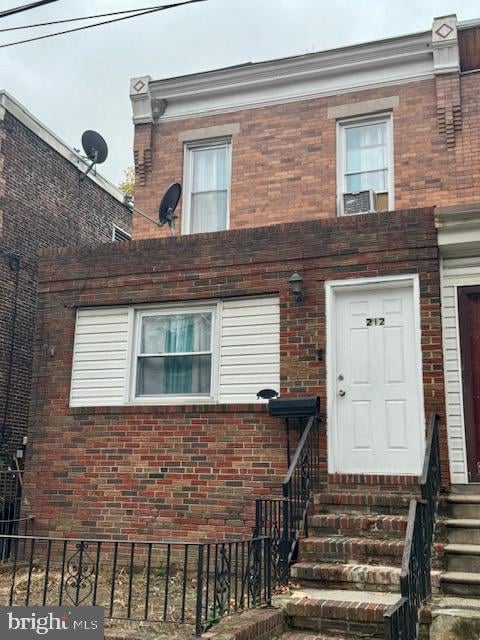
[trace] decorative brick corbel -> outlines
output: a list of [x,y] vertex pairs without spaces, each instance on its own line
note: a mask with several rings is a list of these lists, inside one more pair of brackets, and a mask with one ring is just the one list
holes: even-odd
[[436,84],[437,116],[438,130],[440,135],[444,140],[447,148],[455,148],[457,134],[462,128],[462,111],[460,85],[460,72],[457,27],[457,18],[455,14],[434,19],[432,30],[432,42],[434,69]]
[[152,168],[152,151],[151,147],[152,143],[152,124],[141,124],[135,126],[134,159],[136,180],[140,186],[145,186],[148,174],[149,174]]

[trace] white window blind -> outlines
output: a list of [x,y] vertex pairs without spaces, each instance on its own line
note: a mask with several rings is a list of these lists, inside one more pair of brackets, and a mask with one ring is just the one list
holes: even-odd
[[230,141],[224,141],[220,143],[201,146],[187,146],[187,205],[185,213],[184,228],[185,233],[213,232],[227,229],[228,221],[230,162]]

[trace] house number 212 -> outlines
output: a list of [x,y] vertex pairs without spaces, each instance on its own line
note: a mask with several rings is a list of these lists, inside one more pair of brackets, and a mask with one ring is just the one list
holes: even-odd
[[366,321],[366,325],[369,326],[381,326],[385,325],[385,319],[384,317],[380,317],[378,318],[367,318]]

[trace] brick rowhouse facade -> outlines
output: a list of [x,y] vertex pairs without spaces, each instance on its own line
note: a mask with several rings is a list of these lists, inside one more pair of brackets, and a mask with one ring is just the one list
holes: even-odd
[[[39,295],[39,321],[35,352],[33,404],[25,491],[37,532],[54,534],[139,537],[203,539],[221,536],[234,537],[250,531],[255,496],[277,494],[287,465],[284,429],[281,420],[270,417],[264,405],[131,406],[70,408],[69,401],[76,308],[88,306],[189,301],[276,293],[280,298],[280,333],[281,393],[320,395],[325,416],[325,361],[317,355],[325,346],[325,280],[411,273],[419,273],[420,285],[423,374],[426,413],[444,410],[438,258],[432,209],[415,209],[335,220],[319,220],[218,233],[150,240],[74,250],[49,250],[41,260]],[[293,300],[287,278],[296,269],[304,276],[305,303],[299,305]],[[393,476],[375,479],[393,489],[412,480]],[[444,480],[448,484],[446,436],[442,430],[441,440]],[[322,461],[325,481],[327,460],[325,428],[323,424]],[[331,483],[351,482],[356,479],[333,476]]]
[[[30,115],[26,116],[22,106],[4,93],[0,121],[0,390],[1,452],[11,456],[27,429],[36,305],[38,251],[51,246],[73,246],[111,241],[114,223],[128,232],[131,228],[131,212],[122,204],[120,193],[115,197],[93,179],[78,180],[84,164],[78,168],[53,146],[66,153],[68,149]],[[19,112],[27,125],[14,115],[12,111]],[[51,143],[41,138],[43,134]]]
[[[356,104],[378,103],[377,111],[382,112],[382,100],[395,100],[391,111],[393,121],[394,191],[396,209],[466,203],[480,199],[480,100],[480,75],[478,71],[465,73],[443,73],[429,79],[293,102],[232,111],[218,115],[136,124],[134,145],[137,174],[135,201],[137,207],[154,218],[157,214],[160,196],[170,183],[184,180],[184,132],[235,125],[236,129],[232,136],[232,159],[230,209],[230,229],[288,222],[294,219],[305,220],[337,216],[337,119],[331,112],[341,106],[354,117]],[[134,237],[138,239],[166,235],[167,229],[159,229],[144,219],[137,216],[134,221]],[[181,219],[182,203],[177,211]]]

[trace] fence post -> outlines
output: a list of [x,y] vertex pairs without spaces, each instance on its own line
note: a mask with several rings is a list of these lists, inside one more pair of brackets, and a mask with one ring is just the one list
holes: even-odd
[[281,580],[286,586],[288,579],[288,567],[290,532],[289,521],[290,517],[289,510],[289,501],[288,496],[284,496],[283,504],[282,531],[282,537],[280,547]]
[[267,594],[266,603],[268,607],[272,607],[272,558],[271,537],[265,538],[265,544],[266,560],[265,558],[266,566],[266,588]]
[[253,537],[257,537],[261,535],[262,521],[262,500],[257,498],[255,501],[255,527]]
[[204,553],[204,545],[199,543],[198,548],[197,566],[196,601],[195,630],[195,637],[199,639],[202,634],[202,612],[203,590],[203,575]]

